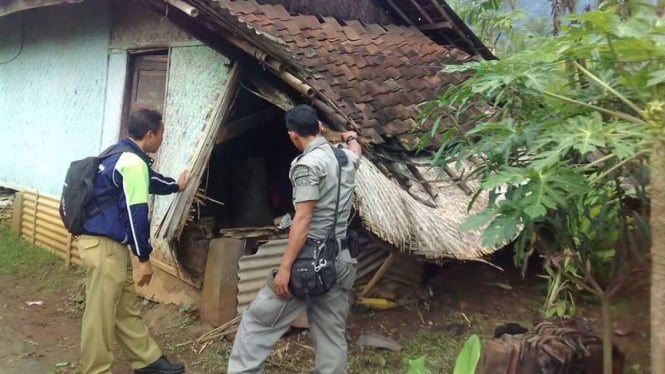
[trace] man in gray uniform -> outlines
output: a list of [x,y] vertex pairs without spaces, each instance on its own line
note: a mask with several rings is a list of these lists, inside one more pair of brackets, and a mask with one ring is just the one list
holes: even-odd
[[338,162],[331,146],[320,134],[320,124],[315,110],[307,105],[298,105],[286,114],[286,126],[291,140],[296,148],[303,153],[292,162],[290,174],[296,211],[290,231],[287,246],[279,269],[264,287],[244,313],[237,333],[229,361],[228,373],[262,373],[266,359],[272,351],[277,341],[301,313],[306,310],[309,324],[316,351],[315,374],[341,374],[347,371],[347,344],[345,336],[346,320],[350,305],[350,291],[355,280],[355,261],[350,255],[345,239],[355,185],[356,172],[360,162],[361,149],[355,132],[344,132],[341,139],[348,145],[343,149],[350,162],[342,168],[339,208],[335,235],[340,244],[340,251],[336,260],[337,281],[329,292],[321,296],[304,300],[293,297],[288,293],[291,268],[307,238],[323,241],[333,228],[338,186]]

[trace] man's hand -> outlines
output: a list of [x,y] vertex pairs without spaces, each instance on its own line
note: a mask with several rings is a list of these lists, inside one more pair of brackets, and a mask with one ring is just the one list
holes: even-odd
[[359,142],[358,141],[358,136],[356,132],[352,131],[348,131],[341,134],[341,136],[342,140],[347,144],[349,150],[356,154],[360,156],[362,152],[362,149]]
[[187,184],[189,176],[189,172],[188,170],[184,170],[181,174],[179,178],[177,183],[179,188],[179,191],[183,191],[185,188]]
[[280,267],[273,281],[273,290],[277,296],[284,299],[288,299],[290,295],[288,288],[289,283],[290,279],[290,270],[283,267]]
[[148,285],[151,281],[153,275],[153,271],[150,260],[139,263],[138,271],[139,277],[138,286],[143,287]]
[[353,139],[353,138],[357,139],[358,138],[358,134],[354,131],[348,131],[340,134],[342,139],[345,143],[348,143],[350,138]]

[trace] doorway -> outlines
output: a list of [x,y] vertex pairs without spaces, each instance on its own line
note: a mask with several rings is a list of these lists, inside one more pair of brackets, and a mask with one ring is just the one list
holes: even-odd
[[120,139],[127,137],[128,133],[128,117],[131,112],[138,109],[147,108],[163,112],[166,90],[168,63],[168,50],[153,51],[133,54],[130,57],[126,100],[124,105],[123,116],[119,135]]

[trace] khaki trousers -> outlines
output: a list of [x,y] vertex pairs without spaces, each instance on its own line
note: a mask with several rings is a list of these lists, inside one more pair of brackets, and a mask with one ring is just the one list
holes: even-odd
[[118,342],[133,369],[145,367],[156,361],[162,353],[156,342],[150,336],[142,318],[137,296],[134,287],[131,264],[128,248],[108,238],[84,235],[78,239],[81,262],[86,271],[86,304],[82,322],[81,339],[81,374],[103,374],[110,373],[113,360],[112,350],[114,341]]
[[311,333],[316,348],[314,374],[345,374],[347,370],[347,344],[345,334],[347,318],[350,306],[350,291],[354,283],[356,274],[355,261],[350,258],[348,251],[336,261],[337,279],[335,286],[325,295],[308,300],[302,300],[292,297],[287,301],[276,296],[272,289],[272,276],[269,276],[268,284],[262,288],[253,302],[244,311],[231,353],[228,366],[227,374],[263,374],[265,361],[273,350],[276,343],[300,314],[306,310]]

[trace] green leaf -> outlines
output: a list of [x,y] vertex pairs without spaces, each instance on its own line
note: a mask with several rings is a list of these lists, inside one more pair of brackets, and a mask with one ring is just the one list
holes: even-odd
[[509,167],[505,167],[500,171],[493,175],[488,176],[481,184],[481,187],[486,190],[495,189],[500,187],[504,187],[509,184],[516,184],[521,182],[528,178],[527,171],[519,168]]
[[416,359],[409,359],[408,362],[408,369],[407,374],[432,374],[430,370],[426,368],[425,363],[425,356],[422,356]]
[[515,239],[522,224],[519,214],[513,211],[513,214],[508,214],[498,215],[489,225],[483,234],[483,247],[488,248],[497,248],[505,245]]
[[466,232],[475,230],[486,225],[493,219],[496,214],[495,210],[488,208],[478,213],[467,218],[464,223],[460,226],[459,230],[462,232]]
[[481,344],[478,335],[473,334],[465,342],[456,360],[453,374],[475,374],[477,365],[480,358],[481,350]]
[[665,82],[665,69],[655,71],[648,74],[649,78],[648,82],[647,82],[646,86],[649,87],[655,86]]
[[546,207],[544,205],[540,204],[534,204],[527,206],[524,210],[524,212],[528,215],[530,219],[535,220],[546,215],[547,211]]

